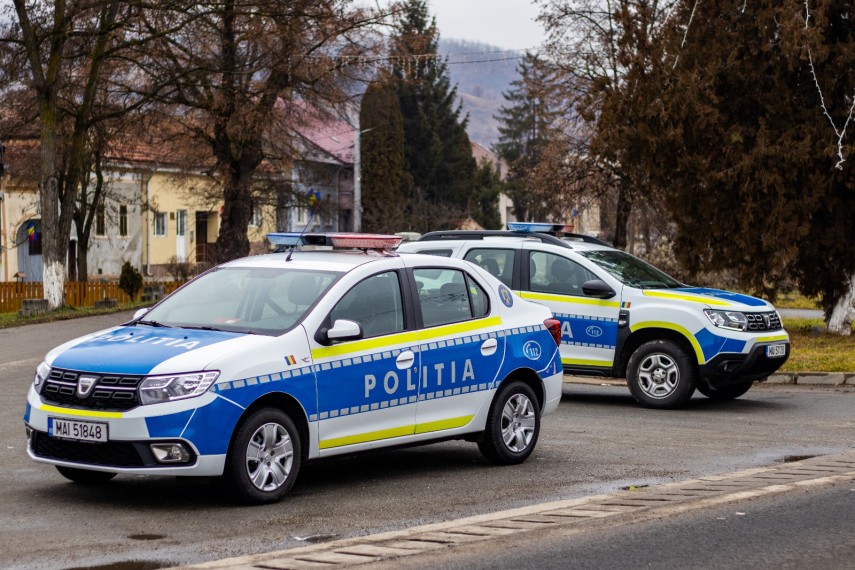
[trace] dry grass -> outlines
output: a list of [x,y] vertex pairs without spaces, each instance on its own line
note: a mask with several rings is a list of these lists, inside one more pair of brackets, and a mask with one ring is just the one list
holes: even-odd
[[90,307],[86,308],[63,307],[55,311],[45,315],[36,315],[31,317],[21,318],[15,313],[0,313],[0,329],[32,324],[65,320],[96,315],[100,315],[114,313],[152,305],[152,303],[135,302],[123,304],[113,308],[95,309]]
[[849,336],[841,336],[830,334],[826,331],[825,324],[821,319],[794,319],[784,319],[784,325],[790,337],[792,345],[790,358],[781,369],[782,372],[855,372],[855,331]]

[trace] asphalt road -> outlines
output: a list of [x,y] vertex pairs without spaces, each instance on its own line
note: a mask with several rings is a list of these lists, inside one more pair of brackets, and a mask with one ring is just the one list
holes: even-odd
[[85,568],[136,560],[128,569],[190,563],[292,547],[312,542],[384,531],[553,500],[581,497],[634,484],[650,484],[777,463],[788,457],[840,452],[855,447],[855,390],[848,388],[816,388],[792,386],[757,387],[740,400],[719,404],[696,394],[685,410],[666,412],[638,408],[624,387],[567,385],[558,412],[544,420],[541,439],[533,456],[522,466],[497,468],[486,465],[474,444],[454,442],[325,461],[306,466],[291,494],[281,504],[249,508],[229,502],[215,483],[159,477],[121,476],[103,487],[82,487],[67,482],[50,467],[30,461],[26,453],[22,416],[25,397],[36,365],[48,349],[72,337],[123,321],[123,314],[0,330],[0,496],[0,568]]

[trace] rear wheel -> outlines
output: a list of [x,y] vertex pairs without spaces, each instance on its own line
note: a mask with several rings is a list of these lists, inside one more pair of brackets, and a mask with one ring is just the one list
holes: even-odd
[[68,480],[81,484],[92,485],[104,483],[112,479],[117,475],[116,473],[97,471],[61,466],[56,466],[57,471]]
[[753,385],[753,381],[739,383],[714,389],[702,384],[698,384],[698,390],[704,395],[711,399],[723,401],[735,399],[745,394]]
[[532,452],[538,439],[540,427],[540,412],[534,392],[528,385],[519,381],[511,381],[501,387],[491,405],[486,424],[486,428],[478,442],[479,450],[492,463],[506,465],[522,463]]
[[291,418],[281,410],[274,408],[263,408],[250,415],[238,428],[226,464],[225,475],[231,487],[241,500],[250,504],[260,504],[276,502],[293,486],[301,465],[301,443],[298,432]]
[[638,347],[629,358],[627,369],[627,381],[633,397],[642,405],[649,408],[670,409],[683,405],[691,398],[696,386],[696,372],[691,358],[679,344],[670,340],[661,339],[647,342]]

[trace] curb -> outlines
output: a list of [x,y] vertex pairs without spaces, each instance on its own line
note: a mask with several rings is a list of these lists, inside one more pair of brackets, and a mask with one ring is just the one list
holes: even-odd
[[[815,386],[855,386],[855,372],[780,372],[771,375],[761,383],[771,385],[792,385]],[[626,386],[626,380],[602,377],[585,377],[564,375],[564,384],[584,384],[595,385]]]

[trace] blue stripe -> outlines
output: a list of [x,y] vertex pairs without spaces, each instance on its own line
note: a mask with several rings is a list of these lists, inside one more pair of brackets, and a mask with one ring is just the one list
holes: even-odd
[[760,299],[746,295],[727,291],[707,288],[682,288],[673,290],[676,291],[704,295],[743,304],[748,306],[757,307],[767,307],[766,302]]

